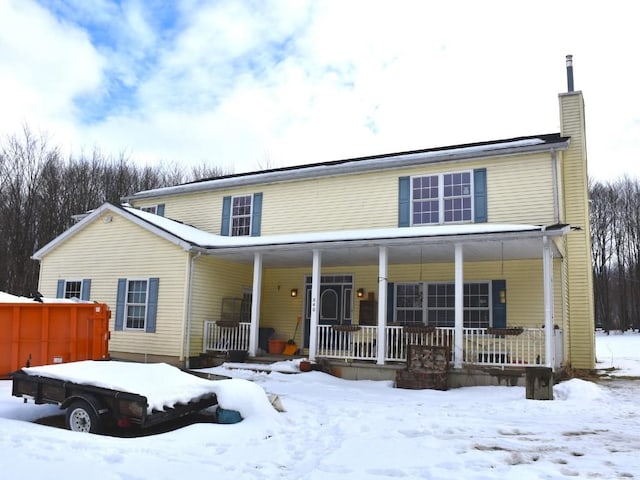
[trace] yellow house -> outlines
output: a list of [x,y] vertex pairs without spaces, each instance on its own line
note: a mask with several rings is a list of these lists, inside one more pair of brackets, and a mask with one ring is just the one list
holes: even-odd
[[294,341],[299,354],[340,363],[343,375],[355,378],[380,378],[405,361],[408,343],[427,343],[450,346],[453,372],[523,371],[526,365],[542,365],[556,369],[594,369],[594,325],[590,250],[584,110],[582,93],[570,90],[559,95],[561,132],[335,161],[233,175],[136,193],[123,206],[104,204],[33,255],[41,264],[39,290],[45,295],[78,295],[112,305],[110,350],[112,357],[187,365],[202,354],[244,349],[253,357],[279,347],[274,339]]

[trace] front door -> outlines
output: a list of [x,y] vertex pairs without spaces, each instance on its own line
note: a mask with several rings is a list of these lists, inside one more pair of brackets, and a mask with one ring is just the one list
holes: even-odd
[[[351,324],[352,320],[352,298],[353,284],[351,275],[342,275],[338,276],[322,276],[320,288],[319,305],[319,325],[328,325]],[[308,276],[305,288],[305,331],[304,344],[305,348],[309,348],[309,340],[311,309],[311,280]]]

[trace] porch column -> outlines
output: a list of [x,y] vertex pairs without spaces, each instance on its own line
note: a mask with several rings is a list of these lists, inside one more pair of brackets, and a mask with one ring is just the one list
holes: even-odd
[[309,338],[309,358],[311,361],[315,361],[317,353],[317,333],[319,321],[319,299],[321,275],[321,252],[318,250],[313,250],[312,284],[311,289],[310,327]]
[[260,314],[262,271],[262,253],[254,253],[253,285],[252,294],[251,317],[250,321],[249,342],[249,356],[255,357],[257,351],[259,331],[259,318]]
[[463,338],[464,332],[463,328],[464,322],[464,286],[463,263],[463,249],[462,244],[455,244],[455,315],[454,368],[462,368],[463,356]]
[[385,363],[386,347],[386,329],[388,278],[388,251],[387,247],[381,246],[379,248],[378,301],[378,314],[377,337],[377,364],[381,365]]
[[545,236],[543,239],[543,250],[542,254],[543,266],[543,284],[544,306],[545,343],[545,366],[554,368],[555,364],[554,334],[553,301],[552,285],[553,283],[553,266],[551,252],[549,245],[549,239]]

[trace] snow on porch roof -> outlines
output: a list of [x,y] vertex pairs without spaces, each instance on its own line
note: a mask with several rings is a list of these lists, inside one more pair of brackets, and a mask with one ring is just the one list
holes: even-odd
[[529,232],[535,235],[545,234],[552,236],[565,234],[568,227],[564,225],[544,226],[517,224],[495,224],[487,223],[427,226],[404,228],[384,228],[315,232],[272,235],[255,237],[245,236],[222,236],[205,232],[194,227],[130,207],[122,207],[126,211],[144,221],[190,244],[197,249],[214,250],[236,248],[250,248],[271,247],[310,244],[318,244],[365,241],[369,242],[382,241],[391,241],[395,239],[448,237],[455,236],[505,234],[521,234]]
[[475,224],[445,225],[397,228],[384,228],[298,233],[252,237],[247,236],[235,237],[223,236],[207,232],[186,224],[127,206],[121,206],[105,203],[82,220],[33,254],[32,259],[40,260],[51,251],[91,223],[106,214],[119,214],[143,228],[187,250],[210,252],[244,248],[258,251],[266,248],[270,249],[298,245],[330,245],[349,244],[349,246],[370,245],[387,245],[419,238],[433,240],[459,238],[469,236],[476,240],[498,236],[516,238],[565,235],[570,227],[566,225],[541,226],[537,225],[480,223]]

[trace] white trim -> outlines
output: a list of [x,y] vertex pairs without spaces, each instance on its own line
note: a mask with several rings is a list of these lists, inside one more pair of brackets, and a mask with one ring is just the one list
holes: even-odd
[[[69,279],[60,279],[64,281],[63,292],[63,296],[61,297],[65,299],[70,298],[76,298],[79,300],[83,299],[82,298],[83,288],[83,280],[85,279],[76,279],[73,278]],[[67,284],[72,282],[78,282],[80,285],[79,296],[77,297],[67,297],[66,294]]]
[[463,357],[464,315],[464,256],[462,243],[455,244],[455,334],[454,357],[454,368],[462,368]]
[[[229,237],[242,237],[251,236],[251,234],[253,223],[254,201],[254,193],[249,193],[247,194],[242,194],[232,195],[230,201],[229,224],[228,226],[229,230]],[[249,215],[238,215],[234,217],[234,199],[246,198],[244,197],[250,197],[249,210]],[[249,221],[248,228],[248,233],[245,235],[234,235],[234,231],[233,222],[234,218],[244,218],[248,217]]]

